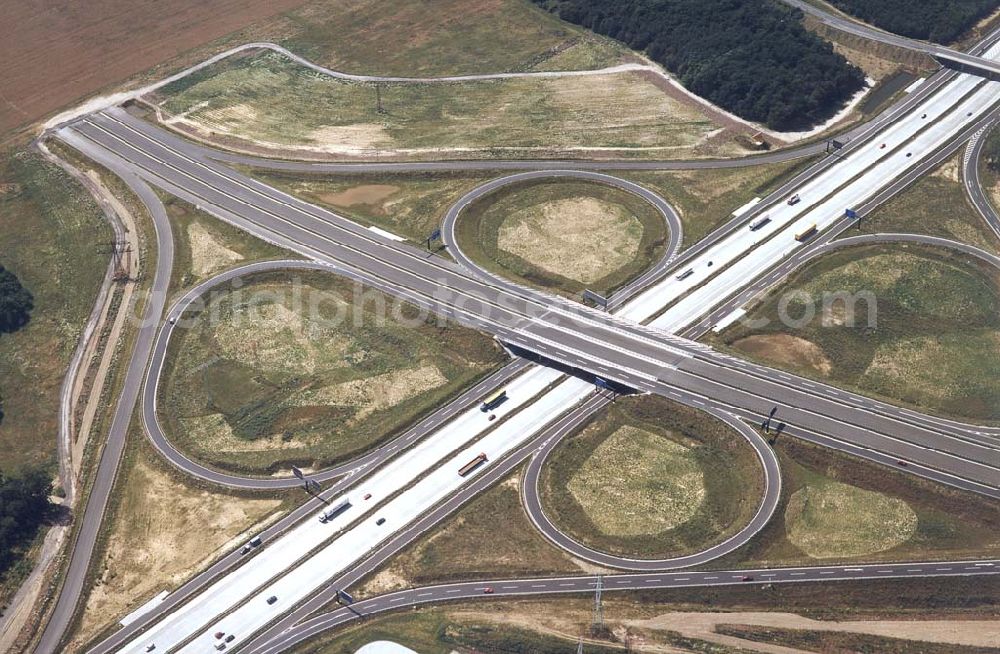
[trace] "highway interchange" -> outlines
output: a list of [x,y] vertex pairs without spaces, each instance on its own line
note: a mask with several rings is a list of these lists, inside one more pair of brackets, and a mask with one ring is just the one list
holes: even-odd
[[[995,574],[993,562],[888,565],[875,568],[828,568],[662,574],[665,568],[703,563],[745,543],[770,518],[780,493],[780,477],[771,449],[743,420],[755,423],[778,401],[790,434],[891,465],[906,459],[907,471],[998,498],[999,431],[930,417],[723,356],[670,332],[689,334],[706,311],[718,313],[720,302],[706,303],[701,297],[742,298],[751,286],[729,282],[756,251],[764,262],[747,277],[773,283],[806,260],[804,248],[774,267],[792,245],[780,240],[802,217],[771,198],[679,256],[680,224],[668,203],[641,188],[629,189],[653,203],[668,222],[672,239],[661,262],[617,298],[617,316],[587,310],[498,278],[463,257],[455,241],[448,243],[459,264],[415,254],[410,247],[379,238],[342,217],[308,205],[233,171],[224,164],[249,158],[227,155],[193,144],[113,108],[63,125],[57,136],[120,175],[149,208],[157,227],[158,255],[153,287],[164,289],[172,260],[169,224],[150,184],[187,199],[222,219],[308,257],[313,261],[257,263],[203,283],[168,310],[161,300],[149,304],[115,419],[63,591],[38,651],[55,651],[75,608],[105,506],[90,503],[109,496],[128,418],[142,388],[143,423],[158,449],[177,467],[207,480],[236,487],[288,487],[298,480],[245,478],[221,473],[186,459],[170,445],[155,416],[156,385],[175,319],[207,289],[254,270],[303,267],[331,269],[496,335],[505,342],[564,368],[513,363],[380,449],[318,475],[321,480],[341,479],[323,495],[329,497],[391,467],[395,458],[426,450],[428,471],[443,453],[459,451],[455,461],[467,455],[460,440],[432,455],[441,434],[464,413],[474,415],[481,392],[501,381],[512,389],[520,382],[535,393],[513,394],[508,417],[470,446],[473,451],[493,437],[496,452],[506,453],[463,485],[444,481],[415,516],[402,512],[390,531],[365,535],[363,522],[355,523],[323,548],[335,548],[355,534],[365,542],[349,546],[366,557],[337,571],[335,587],[348,587],[488,485],[530,457],[524,492],[531,517],[547,537],[578,555],[617,568],[662,571],[651,575],[607,577],[608,587],[649,588],[688,584],[734,583],[749,575],[776,582],[888,576]],[[567,539],[544,516],[531,483],[560,436],[569,433],[607,402],[584,377],[564,375],[565,367],[614,380],[641,391],[658,393],[707,410],[731,424],[756,448],[767,481],[757,517],[732,540],[680,561],[632,562],[589,550]],[[975,78],[943,72],[887,114],[857,130],[849,148],[862,168],[829,181],[822,196],[845,193],[858,178],[867,181],[846,206],[885,201],[943,152],[953,150],[992,119],[996,92]],[[289,601],[288,615],[276,624],[260,623],[257,610],[239,626],[265,630],[252,641],[240,637],[248,651],[275,651],[357,615],[342,611],[301,622],[333,599],[329,585],[306,600]],[[124,652],[144,644],[156,619],[191,607],[212,580],[236,573],[276,547],[271,546],[247,560],[231,554],[174,593],[150,615],[113,636],[93,651],[117,651],[129,636],[146,629]],[[356,605],[357,611],[374,612],[422,602],[482,595],[483,582],[419,589]],[[578,577],[558,580],[495,581],[499,594],[589,591],[594,579]],[[587,179],[599,174],[582,169],[615,170],[616,164],[506,162],[491,169],[550,169],[525,175],[566,175]],[[733,247],[748,219],[771,207],[775,234],[748,252],[746,242]],[[315,503],[301,508],[267,531],[266,537],[314,524]],[[707,258],[720,264],[696,283],[679,289],[673,273]],[[803,188],[852,157],[826,158],[785,186]],[[838,196],[819,208],[830,236],[850,226],[838,219],[846,201]],[[356,171],[363,165],[269,162],[268,167],[351,168]],[[530,420],[521,405],[558,417],[555,422]],[[464,204],[450,210],[443,227],[450,234]],[[917,107],[939,120],[918,124]],[[652,317],[654,327],[668,315],[666,330],[641,326]],[[836,246],[826,237],[809,254]],[[893,142],[883,159],[875,142]],[[397,164],[406,170],[443,164]],[[603,174],[603,182],[631,184]],[[877,165],[893,171],[871,175]],[[455,477],[450,463],[438,468]],[[168,327],[158,330],[165,309]],[[713,283],[735,292],[718,293]],[[476,189],[469,201],[487,191]]]

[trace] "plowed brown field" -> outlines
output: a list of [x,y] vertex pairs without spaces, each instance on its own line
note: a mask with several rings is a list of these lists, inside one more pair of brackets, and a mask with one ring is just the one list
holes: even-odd
[[74,101],[189,50],[263,19],[304,4],[305,0],[93,0],[86,2],[70,0],[0,0],[0,118],[0,134],[39,119]]

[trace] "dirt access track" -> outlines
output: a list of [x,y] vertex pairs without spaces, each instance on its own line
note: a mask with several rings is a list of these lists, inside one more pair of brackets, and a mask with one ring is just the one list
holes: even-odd
[[0,61],[2,65],[0,92],[0,135],[40,119],[64,106],[172,58],[179,54],[263,19],[304,4],[305,0],[95,0],[88,2],[52,2],[44,0],[0,0]]

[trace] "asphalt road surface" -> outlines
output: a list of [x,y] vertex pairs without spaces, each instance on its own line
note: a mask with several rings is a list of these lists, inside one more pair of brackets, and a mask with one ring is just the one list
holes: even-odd
[[[133,411],[140,389],[144,367],[163,313],[167,285],[170,279],[174,255],[172,234],[169,228],[156,230],[156,266],[152,274],[151,291],[133,349],[143,364],[128,367],[109,431],[82,516],[76,520],[76,532],[71,545],[71,559],[51,615],[36,648],[37,652],[55,652],[76,611],[93,555],[119,465]],[[121,178],[136,195],[153,213],[155,225],[168,225],[166,214],[154,191],[130,170],[111,163],[108,168]]]
[[968,143],[967,148],[963,156],[963,181],[969,198],[973,205],[996,236],[1000,239],[1000,218],[989,196],[989,192],[984,189],[980,172],[980,164],[984,146],[992,130],[996,127],[998,117],[994,114],[990,119],[980,126]]
[[819,20],[823,23],[838,30],[866,39],[888,44],[929,55],[945,66],[994,80],[1000,80],[1000,63],[977,56],[981,51],[981,45],[966,53],[932,43],[908,38],[880,30],[851,18],[843,17],[828,11],[805,0],[781,0],[786,4],[795,7]]
[[[273,654],[286,651],[316,636],[358,620],[425,604],[437,604],[462,600],[484,600],[566,594],[594,594],[599,578],[592,576],[567,576],[550,578],[485,580],[420,587],[381,595],[314,616],[286,630],[271,634],[268,639],[258,638],[244,650],[251,654]],[[928,577],[995,576],[1000,560],[885,564],[750,569],[616,575],[603,575],[600,580],[603,592],[646,591],[658,589],[722,587],[752,584],[758,588],[771,584],[899,579]]]
[[[57,623],[66,614],[65,605],[71,602],[74,606],[79,593],[79,588],[74,592],[74,579],[79,579],[78,585],[82,585],[82,577],[74,574],[74,569],[80,569],[77,559],[82,559],[83,572],[85,573],[90,556],[85,552],[86,546],[87,534],[93,531],[95,535],[100,524],[110,487],[120,455],[120,442],[118,446],[119,453],[115,455],[115,431],[113,426],[111,437],[105,451],[98,474],[98,479],[83,518],[84,524],[81,528],[77,540],[73,558],[62,596],[57,604],[54,616],[42,638],[43,647],[39,649],[43,651],[52,651],[58,641],[58,636],[52,637],[49,632],[57,630],[61,633]],[[848,397],[845,404],[856,409],[862,406],[873,415],[881,416],[878,422],[884,424],[895,421],[908,426],[907,429],[912,429],[915,422],[919,429],[932,433],[936,430],[939,436],[955,431],[962,432],[962,437],[971,443],[977,443],[981,446],[990,440],[982,440],[978,437],[990,438],[995,435],[992,430],[960,425],[951,421],[946,421],[918,415],[900,409],[898,413],[891,412],[886,416],[886,407],[871,403],[864,398]],[[138,379],[133,378],[133,367],[129,367],[129,375],[126,379],[126,391],[121,398],[116,415],[116,424],[118,420],[118,415],[125,411],[123,405],[128,404],[128,413],[134,405],[135,398],[138,393]],[[950,565],[942,564],[935,570],[922,564],[902,564],[910,567],[907,573],[919,576],[939,574],[943,575],[952,574],[952,570],[944,570]],[[157,273],[154,279],[154,289],[161,276],[162,268],[166,265],[167,273],[166,277],[169,277],[169,266],[172,256],[169,247],[164,247],[161,240],[160,258],[158,260]],[[759,417],[758,408],[747,408],[737,405],[730,405],[725,402],[714,401],[713,406],[721,406],[731,410],[736,415],[744,415],[753,419]],[[105,164],[120,174],[128,181],[137,185],[142,184],[133,179],[124,168],[119,165],[121,161],[115,161],[113,157],[109,159],[105,157]],[[989,562],[978,564],[962,564],[964,572],[955,572],[954,574],[993,574],[993,572],[983,572],[989,565]],[[152,320],[152,327],[145,327],[140,333],[140,341],[136,349],[138,353],[143,343],[144,334],[148,341],[144,346],[147,350],[151,347],[152,339],[155,330],[156,320]],[[575,362],[578,366],[582,363],[578,354],[570,350],[563,350],[556,358],[571,365]],[[688,394],[686,398],[691,404],[706,406],[705,400],[710,397],[688,392],[688,388],[683,390]],[[844,401],[839,392],[822,389],[822,394],[838,402]],[[650,387],[649,379],[640,375],[634,375],[633,381],[644,381],[644,384],[635,384],[637,388]],[[720,162],[706,162],[694,167],[726,167],[731,164]],[[840,573],[834,572],[825,576],[817,576],[816,579],[835,578],[837,574],[854,574],[854,570],[844,569]],[[512,162],[512,169],[523,169],[527,167],[532,167],[541,162],[533,162],[528,164]],[[789,572],[789,581],[796,581],[793,577],[800,576],[804,579],[811,579],[809,571],[800,575],[796,573],[801,571]],[[155,301],[149,309],[156,312],[157,317],[163,311],[162,301],[157,307]],[[798,380],[784,376],[785,381],[779,382],[779,385],[797,384]],[[145,195],[151,195],[147,186],[144,193],[140,188],[136,188],[136,192],[146,201]],[[405,297],[414,297],[414,290],[410,288],[399,293]],[[536,339],[520,343],[530,349],[532,345],[536,345],[540,342]],[[880,574],[892,574],[889,566],[880,566],[888,572],[876,572],[872,573],[876,578]],[[653,388],[654,391],[669,395],[671,391],[666,390],[670,385],[663,385],[667,388]],[[604,162],[596,163],[592,166],[608,169],[613,167]],[[654,346],[657,352],[663,353],[665,344],[659,343]],[[847,442],[847,448],[842,441],[840,448],[847,450],[855,446],[853,442]],[[771,371],[749,371],[753,374],[768,375]],[[229,217],[238,216],[239,212],[228,209]],[[489,169],[498,169],[497,162],[489,162]],[[726,368],[725,364],[720,365],[720,361],[714,361],[712,367],[719,367]],[[598,325],[601,330],[610,331],[609,325]],[[152,208],[160,203],[154,199],[149,202]],[[536,592],[552,592],[553,587],[547,587],[548,590],[541,589]],[[585,168],[592,164],[581,166],[574,162],[571,166]],[[533,584],[542,583],[537,580],[531,580],[532,587],[539,588]],[[130,388],[135,391],[131,394],[131,403],[127,403],[130,393]],[[481,162],[465,162],[475,167]],[[219,205],[219,212],[223,213],[228,210]],[[547,166],[558,162],[545,162],[540,165]],[[671,347],[677,347],[678,341],[671,341]],[[593,327],[593,316],[589,314],[588,319]],[[816,432],[816,437],[825,437],[823,433]],[[181,185],[176,185],[173,190],[182,190]],[[375,282],[385,286],[384,280],[377,280]],[[705,578],[701,582],[718,581]],[[753,163],[760,163],[764,159],[758,158]],[[654,580],[648,580],[644,583],[659,583]],[[516,593],[516,588],[504,589]],[[818,569],[814,569],[817,575],[823,574]],[[928,468],[929,473],[937,472],[932,468]],[[580,365],[584,369],[589,369],[589,365]],[[124,428],[122,428],[120,437],[124,437]],[[461,596],[462,590],[457,593],[450,594]],[[980,65],[978,60],[971,63],[975,65]],[[943,74],[938,79],[944,79],[947,74]],[[749,574],[744,571],[739,571],[741,575]],[[788,156],[783,153],[773,153],[777,155]],[[512,338],[512,342],[517,342],[518,338]],[[72,605],[68,614],[72,616]],[[567,590],[562,592],[572,592],[572,588]],[[68,616],[63,622],[68,624]],[[737,362],[738,367],[745,364]],[[586,350],[577,350],[577,352],[586,352]],[[145,358],[142,358],[142,366],[145,362]],[[886,456],[877,452],[877,456]],[[765,574],[774,574],[773,570]],[[566,580],[560,583],[571,583]],[[127,423],[127,415],[123,420]],[[805,427],[805,431],[809,431],[809,427]],[[707,353],[701,352],[702,357]],[[475,589],[474,584],[469,587]],[[481,586],[478,593],[482,593]],[[428,164],[416,164],[419,166]],[[728,370],[734,370],[731,366]],[[129,379],[133,379],[130,385]],[[713,396],[711,400],[717,400]],[[628,584],[622,584],[625,588]],[[373,605],[372,610],[377,609]],[[355,173],[358,168],[354,167]],[[633,336],[633,340],[637,339]]]
[[[748,407],[758,410],[764,403],[797,404],[802,390],[785,388],[765,399],[758,391],[761,381],[741,382],[732,376],[742,373],[732,368],[724,370],[723,359],[707,371],[698,359],[714,356],[699,348],[575,306],[552,299],[514,295],[469,279],[461,270],[424,253],[416,254],[400,244],[383,242],[336,215],[310,207],[293,222],[281,216],[291,202],[281,195],[266,196],[276,211],[262,215],[247,201],[242,181],[226,172],[222,186],[210,186],[181,171],[187,162],[182,158],[167,166],[157,163],[157,157],[170,157],[172,152],[158,144],[146,143],[155,154],[128,152],[151,170],[172,179],[165,186],[184,194],[193,202],[219,202],[225,215],[240,215],[235,224],[247,228],[245,215],[257,212],[250,231],[284,235],[285,244],[305,252],[367,276],[374,283],[390,281],[399,287],[396,292],[424,306],[460,311],[464,321],[497,334],[512,343],[551,358],[630,384],[638,377],[652,382],[666,367],[675,366],[677,371],[688,372],[695,368],[716,385],[704,396],[720,399],[715,393],[720,383],[745,397],[748,392],[759,397]],[[980,466],[980,461],[992,462],[991,453],[965,453],[964,459],[977,462],[964,470],[954,470],[938,455],[921,447],[941,447],[941,443],[926,442],[894,451],[900,457],[938,467],[960,477]],[[835,430],[845,426],[843,421],[860,420],[862,429],[887,429],[895,437],[912,440],[916,433],[910,428],[894,430],[894,420],[868,425],[866,416],[847,416],[838,398],[826,398],[825,411],[831,412]],[[121,143],[89,122],[79,129],[110,148]],[[870,408],[899,418],[900,409],[867,400]],[[103,120],[101,125],[128,137],[135,133],[121,130],[117,123]],[[202,185],[196,194],[190,194],[178,185],[191,182]],[[976,441],[982,428],[971,426],[966,429],[970,441]],[[460,295],[460,301],[442,297],[442,287]],[[690,377],[670,372],[671,382],[685,383]],[[326,236],[332,224],[338,228],[335,241]],[[985,471],[976,481],[991,481],[993,473]],[[967,449],[978,445],[962,445],[950,442],[948,448]],[[609,369],[597,360],[611,362],[623,371]],[[260,196],[266,187],[257,183],[252,191]],[[590,354],[588,362],[575,353]],[[870,447],[876,443],[869,438],[863,440]],[[803,418],[812,423],[813,418],[803,414]],[[598,327],[600,337],[590,331]],[[724,379],[711,379],[719,373]],[[731,404],[746,404],[746,399]]]

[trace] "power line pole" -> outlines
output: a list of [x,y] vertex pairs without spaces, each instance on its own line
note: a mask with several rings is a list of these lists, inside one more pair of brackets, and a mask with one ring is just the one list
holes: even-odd
[[386,113],[383,106],[382,102],[381,93],[381,87],[377,82],[375,86],[376,94],[376,103],[377,105],[376,110],[378,114],[382,114]]
[[603,635],[605,627],[603,615],[602,598],[603,575],[598,574],[597,578],[595,594],[595,599],[591,629],[593,635]]

